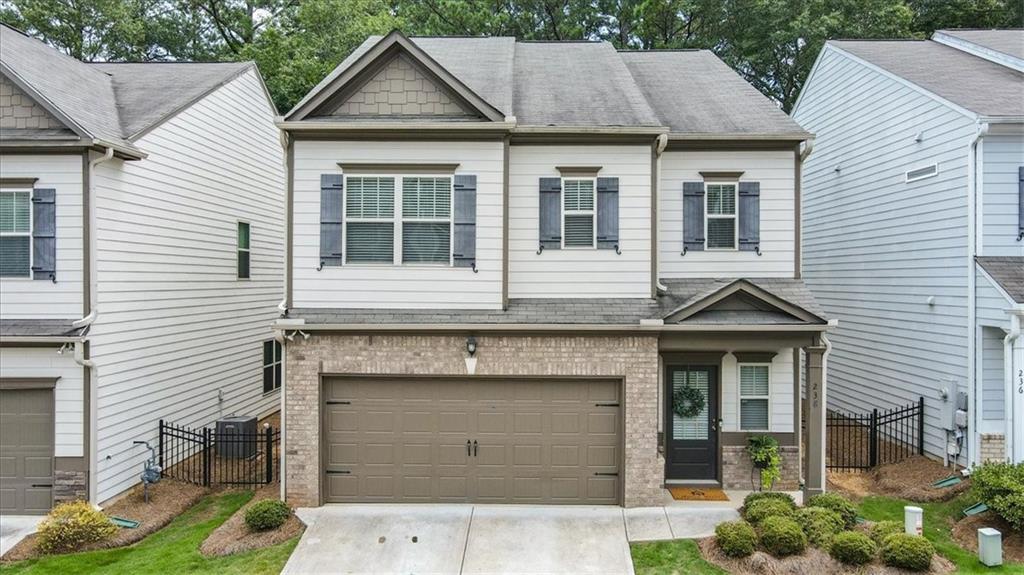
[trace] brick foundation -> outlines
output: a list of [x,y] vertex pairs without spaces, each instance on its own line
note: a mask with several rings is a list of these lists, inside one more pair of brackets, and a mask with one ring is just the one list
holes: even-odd
[[53,495],[54,503],[57,504],[69,501],[88,499],[88,475],[86,471],[74,471],[58,470],[54,472]]
[[[621,378],[624,382],[624,408],[625,460],[624,477],[625,507],[659,505],[663,501],[664,463],[657,453],[658,405],[658,342],[655,336],[478,336],[476,376],[584,376]],[[308,340],[298,339],[286,344],[285,425],[286,429],[285,476],[288,503],[298,506],[317,506],[320,501],[320,374],[408,374],[466,376],[465,335],[315,335]]]
[[1007,460],[1005,445],[1005,436],[1002,434],[982,434],[980,440],[980,459],[982,463],[989,462],[1002,462]]
[[[752,477],[755,490],[759,480],[759,475],[756,471],[752,473],[753,465],[745,446],[722,446],[722,481],[724,489],[733,489],[752,490]],[[781,476],[775,483],[772,489],[783,491],[794,491],[800,489],[800,458],[798,446],[780,446],[781,468]]]

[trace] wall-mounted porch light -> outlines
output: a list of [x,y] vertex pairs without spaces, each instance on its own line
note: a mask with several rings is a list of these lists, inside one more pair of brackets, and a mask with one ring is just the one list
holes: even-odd
[[466,349],[470,357],[474,357],[477,350],[477,342],[474,335],[469,335],[466,340]]

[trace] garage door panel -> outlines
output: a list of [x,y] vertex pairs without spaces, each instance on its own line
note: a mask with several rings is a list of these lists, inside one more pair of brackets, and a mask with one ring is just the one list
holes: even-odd
[[[52,500],[53,466],[54,438],[54,409],[52,389],[9,389],[0,391],[0,512],[7,514],[44,514],[50,510]],[[47,487],[33,487],[33,485],[44,485]]]
[[402,419],[402,431],[408,433],[433,433],[437,428],[437,419],[435,413],[423,411],[412,411],[408,410],[403,412]]
[[476,415],[477,432],[481,434],[496,433],[502,434],[507,433],[509,425],[509,415],[503,411],[487,411]]
[[553,445],[551,448],[551,465],[554,467],[578,467],[580,463],[580,445]]
[[537,412],[520,412],[514,414],[514,424],[513,429],[516,434],[540,434],[543,430],[543,418],[541,413]]
[[470,429],[469,421],[470,419],[469,414],[464,411],[447,411],[441,413],[438,419],[438,431],[445,433],[467,433]]
[[587,447],[587,453],[586,464],[591,467],[616,467],[618,463],[618,449],[613,446],[604,446],[598,445]]
[[567,413],[561,412],[551,414],[551,432],[556,434],[563,433],[579,433],[580,429],[580,417],[578,413]]

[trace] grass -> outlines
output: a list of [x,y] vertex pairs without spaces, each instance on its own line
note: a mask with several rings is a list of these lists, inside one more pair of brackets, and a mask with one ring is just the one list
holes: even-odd
[[727,575],[727,572],[720,569],[704,560],[695,541],[691,540],[673,540],[630,544],[631,552],[634,569],[637,575]]
[[966,574],[1015,573],[1019,574],[1024,572],[1024,564],[1005,564],[1000,567],[992,568],[982,565],[975,554],[960,547],[952,537],[952,526],[960,517],[961,511],[976,502],[966,494],[946,502],[914,503],[894,498],[881,496],[868,496],[859,503],[859,514],[870,521],[893,520],[903,522],[905,504],[921,507],[924,511],[924,535],[934,546],[936,551],[957,565],[957,573]]
[[67,555],[45,557],[3,566],[4,575],[50,574],[63,575],[69,573],[155,575],[209,573],[246,575],[279,574],[297,542],[298,538],[270,547],[241,554],[207,559],[199,553],[199,547],[206,537],[252,497],[252,492],[231,492],[224,494],[207,496],[164,528],[154,533],[133,546]]

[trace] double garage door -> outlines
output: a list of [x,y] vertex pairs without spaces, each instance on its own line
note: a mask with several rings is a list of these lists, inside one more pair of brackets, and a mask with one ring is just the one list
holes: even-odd
[[620,496],[620,470],[622,447],[620,383],[615,381],[483,380],[424,378],[345,378],[325,380],[323,398],[323,490],[325,502],[466,502],[495,503],[618,504]]

